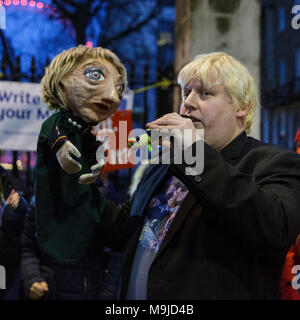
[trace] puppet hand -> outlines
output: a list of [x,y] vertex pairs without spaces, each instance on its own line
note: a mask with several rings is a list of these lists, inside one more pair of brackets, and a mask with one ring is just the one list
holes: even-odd
[[79,172],[82,168],[81,164],[73,159],[71,155],[78,157],[82,156],[81,155],[79,151],[71,142],[67,140],[56,153],[57,159],[61,166],[67,173],[72,174]]
[[91,169],[92,173],[80,175],[78,182],[81,184],[90,184],[96,181],[100,174],[105,164],[105,159],[103,158],[96,164],[91,167]]

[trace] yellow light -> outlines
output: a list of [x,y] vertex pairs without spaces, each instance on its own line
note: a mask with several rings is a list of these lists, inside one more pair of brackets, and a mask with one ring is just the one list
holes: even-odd
[[[6,170],[11,170],[13,169],[13,165],[8,163],[0,163],[1,166]],[[19,160],[16,161],[17,169],[20,171],[22,171],[24,168],[21,161]]]

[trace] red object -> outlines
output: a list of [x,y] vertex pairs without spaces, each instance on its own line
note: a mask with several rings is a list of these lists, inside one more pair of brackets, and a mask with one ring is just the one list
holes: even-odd
[[294,138],[294,142],[299,142],[300,140],[300,128],[296,133],[295,137]]
[[132,128],[132,112],[129,110],[119,110],[114,113],[111,117],[101,123],[93,129],[92,133],[96,135],[97,140],[104,142],[108,138],[107,144],[105,142],[107,153],[107,162],[103,169],[103,172],[117,170],[134,167],[134,161],[132,158],[132,153],[130,153],[128,148],[127,139]]
[[[291,283],[295,275],[292,271],[293,266],[298,264],[300,255],[299,256],[300,250],[299,242],[298,240],[298,244],[296,240],[296,246],[292,245],[286,256],[285,264],[283,270],[281,277],[280,288],[280,299],[283,300],[300,300],[300,294],[297,290],[293,288]],[[300,240],[299,236],[298,236],[297,241],[298,239]]]

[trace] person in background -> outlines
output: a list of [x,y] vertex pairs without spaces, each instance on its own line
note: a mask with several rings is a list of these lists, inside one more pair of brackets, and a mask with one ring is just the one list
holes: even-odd
[[[6,272],[6,290],[0,290],[0,300],[17,300],[20,298],[21,290],[21,278],[20,274],[21,254],[21,236],[24,226],[25,216],[29,208],[28,204],[21,192],[14,189],[7,172],[0,165],[0,196],[1,200],[0,215],[0,265],[4,267]],[[6,200],[4,195],[8,193]]]
[[[292,285],[292,281],[295,275],[292,271],[295,265],[300,265],[300,233],[296,239],[295,243],[292,244],[286,256],[283,271],[281,276],[280,289],[280,300],[300,300],[300,290],[295,289]],[[300,155],[300,129],[298,129],[295,135],[294,140],[294,150]]]

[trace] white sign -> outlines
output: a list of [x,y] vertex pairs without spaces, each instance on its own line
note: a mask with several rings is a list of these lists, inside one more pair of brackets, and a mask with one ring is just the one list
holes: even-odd
[[0,289],[6,289],[6,271],[4,267],[5,266],[0,265]]
[[[52,113],[42,101],[41,102],[40,93],[41,89],[40,84],[15,82],[9,81],[0,81],[0,150],[36,151],[38,137],[42,123],[49,117]],[[134,95],[133,91],[127,91],[124,95],[119,110],[132,110]]]
[[6,11],[4,7],[2,6],[4,5],[0,6],[0,29],[6,29]]
[[0,81],[0,150],[10,150],[35,151],[37,146],[37,142],[42,122],[52,114],[45,104],[41,101],[40,94],[41,89],[40,84],[15,82],[9,81]]

